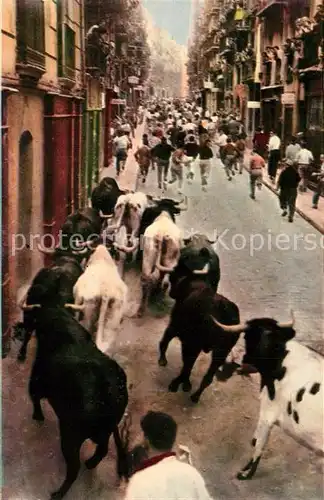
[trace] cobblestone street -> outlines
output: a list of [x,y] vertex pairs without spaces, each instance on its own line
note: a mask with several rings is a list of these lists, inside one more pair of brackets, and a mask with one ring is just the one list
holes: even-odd
[[[178,342],[174,340],[169,349],[169,366],[163,369],[157,366],[157,344],[167,323],[172,300],[166,298],[163,303],[152,307],[144,319],[125,319],[115,357],[127,371],[130,390],[130,409],[133,419],[134,440],[137,436],[139,419],[149,409],[162,409],[173,415],[179,423],[178,443],[188,445],[192,452],[194,464],[198,466],[206,479],[209,490],[215,499],[232,500],[237,497],[258,500],[290,499],[303,500],[307,497],[313,500],[321,500],[323,492],[321,462],[308,450],[298,445],[279,430],[274,429],[255,478],[243,483],[235,479],[236,473],[249,458],[251,452],[250,443],[258,413],[258,375],[252,375],[249,380],[236,375],[226,383],[215,382],[206,392],[197,407],[192,406],[186,393],[169,394],[167,390],[168,384],[180,367],[180,354]],[[207,193],[201,193],[197,175],[192,186],[184,186],[189,199],[189,210],[179,218],[179,224],[185,231],[218,232],[228,231],[217,245],[221,261],[221,275],[220,292],[237,302],[243,319],[261,315],[272,316],[280,320],[288,320],[290,307],[295,311],[297,336],[302,342],[321,348],[323,307],[322,258],[319,235],[298,215],[292,225],[281,217],[276,196],[263,186],[255,202],[249,198],[247,173],[235,177],[231,183],[227,181],[218,160],[212,170],[211,183]],[[8,500],[45,500],[63,478],[64,465],[59,446],[57,419],[45,402],[45,424],[39,427],[31,420],[31,405],[27,393],[27,386],[34,348],[30,348],[26,365],[18,365],[15,359],[16,346],[3,364],[3,395],[4,497]],[[93,473],[83,469],[68,495],[67,500],[120,499],[123,489],[116,484],[115,467],[115,448],[112,444],[110,453]],[[281,233],[287,234],[291,242],[295,235],[312,235],[318,244],[317,248],[308,251],[301,237],[297,249],[281,250],[273,245],[253,253],[251,247],[235,250],[235,245],[242,246],[243,236],[249,241],[250,235],[257,233],[266,238],[269,233],[275,238]],[[139,273],[132,268],[127,274],[126,281],[131,291],[130,315],[135,312],[139,304],[140,292]],[[193,387],[197,386],[202,373],[209,363],[209,355],[201,355],[192,375]],[[157,194],[155,172],[151,172],[144,191]],[[91,454],[94,445],[85,443],[82,454],[82,460]],[[130,158],[127,169],[134,169],[135,165]],[[168,190],[171,196],[177,195],[173,187]]]

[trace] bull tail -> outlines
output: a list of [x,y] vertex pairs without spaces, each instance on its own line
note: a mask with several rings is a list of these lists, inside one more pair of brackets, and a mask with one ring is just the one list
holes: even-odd
[[131,472],[130,468],[129,455],[130,431],[132,421],[131,416],[127,414],[121,427],[120,432],[118,426],[115,427],[113,434],[117,451],[117,473],[119,478],[128,480]]
[[[115,298],[101,297],[100,302],[100,311],[99,313],[98,324],[96,341],[97,347],[102,346],[106,352],[109,348],[113,344],[114,338],[105,338],[105,326],[107,319],[116,303],[117,299]],[[113,318],[111,318],[110,328],[109,329],[111,333],[118,326],[114,324]]]

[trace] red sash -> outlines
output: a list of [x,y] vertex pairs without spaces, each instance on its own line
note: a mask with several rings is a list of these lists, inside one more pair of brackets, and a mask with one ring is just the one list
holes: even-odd
[[141,470],[143,470],[158,463],[164,459],[172,456],[176,456],[176,453],[174,452],[166,452],[161,454],[145,460],[137,467],[135,473]]

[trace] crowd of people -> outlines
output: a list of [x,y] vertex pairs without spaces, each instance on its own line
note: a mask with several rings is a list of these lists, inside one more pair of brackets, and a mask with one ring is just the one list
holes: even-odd
[[[149,170],[157,170],[157,187],[163,192],[167,190],[168,186],[177,182],[178,194],[182,193],[185,180],[191,184],[198,170],[200,175],[201,189],[206,192],[214,157],[220,158],[227,179],[231,181],[236,174],[242,175],[246,159],[250,178],[250,197],[254,200],[256,187],[261,189],[264,172],[267,166],[268,177],[280,192],[279,198],[283,216],[288,215],[289,222],[293,221],[298,190],[301,194],[307,191],[310,170],[314,163],[314,158],[302,137],[292,137],[281,160],[282,152],[281,139],[274,130],[266,134],[260,126],[252,138],[252,149],[248,161],[245,155],[247,148],[245,127],[239,116],[223,111],[211,114],[196,104],[186,101],[163,100],[149,102],[146,111],[141,105],[138,115],[140,122],[146,117],[145,133],[142,138],[142,143],[135,152],[135,158],[139,165],[142,183],[145,183]],[[114,153],[116,157],[117,177],[124,167],[128,152],[132,145],[130,135],[134,133],[134,120],[126,116],[124,123],[120,125],[114,140]],[[321,167],[310,176],[317,182],[312,201],[313,208],[317,209],[324,182],[324,155],[321,155]]]

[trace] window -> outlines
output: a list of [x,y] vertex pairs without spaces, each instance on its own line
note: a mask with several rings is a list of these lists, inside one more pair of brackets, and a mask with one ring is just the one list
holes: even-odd
[[[67,78],[73,81],[75,80],[75,33],[68,24],[64,23],[65,17],[65,11],[64,7],[65,3],[63,0],[57,0],[57,20],[58,30],[57,34],[58,52],[58,76],[60,77]],[[66,8],[69,10],[69,7]],[[68,1],[68,5],[70,5]]]
[[309,100],[307,118],[307,128],[310,130],[318,130],[323,129],[323,102],[322,97],[310,97]]
[[73,80],[75,79],[75,32],[65,23],[59,27],[58,34],[58,76],[66,78]]
[[45,58],[44,54],[45,48],[44,23],[44,4],[43,0],[17,0],[16,7],[17,5],[17,39],[18,61],[27,64],[34,64],[45,68]]

